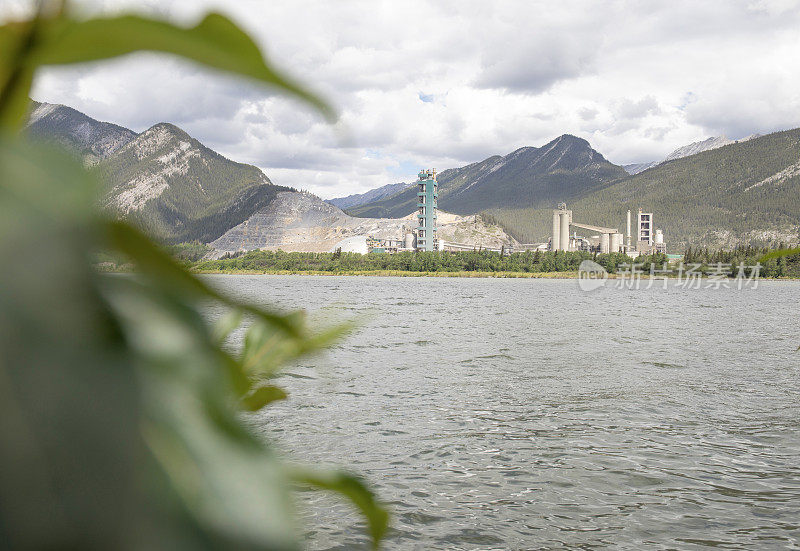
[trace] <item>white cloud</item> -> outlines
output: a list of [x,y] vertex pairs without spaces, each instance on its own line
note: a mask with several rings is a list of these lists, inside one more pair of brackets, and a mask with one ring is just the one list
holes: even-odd
[[[653,3],[616,1],[518,2],[324,2],[190,1],[93,0],[87,7],[105,12],[132,9],[158,11],[186,24],[197,20],[207,8],[224,11],[253,34],[275,63],[329,99],[342,117],[334,127],[306,107],[261,88],[168,57],[143,54],[91,66],[47,70],[36,81],[35,98],[46,101],[66,103],[92,116],[141,130],[163,120],[173,122],[225,156],[261,166],[274,182],[311,190],[325,197],[358,192],[413,176],[419,167],[449,168],[528,145],[538,146],[565,132],[582,136],[614,163],[638,162],[662,157],[678,146],[724,132],[730,139],[800,125],[800,74],[793,68],[800,53],[800,3],[792,0],[733,2],[722,0]],[[0,8],[0,17],[21,13],[29,2],[10,0]]]

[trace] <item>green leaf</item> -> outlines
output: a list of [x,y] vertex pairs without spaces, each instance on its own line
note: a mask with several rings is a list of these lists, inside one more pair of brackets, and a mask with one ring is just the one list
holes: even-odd
[[29,93],[32,85],[34,70],[24,64],[24,60],[29,56],[35,45],[40,27],[40,19],[35,19],[25,23],[9,23],[0,27],[0,128],[16,129],[22,125],[28,110],[29,100]]
[[330,119],[335,119],[333,110],[323,101],[271,66],[251,37],[225,16],[218,13],[209,13],[197,26],[186,28],[163,21],[135,15],[91,19],[83,21],[65,18],[48,20],[43,28],[42,39],[30,60],[31,66],[69,64],[111,58],[137,51],[153,51],[173,54],[222,71],[247,77],[275,87],[312,105]]
[[134,15],[78,20],[59,12],[56,16],[38,18],[28,21],[6,23],[0,27],[0,128],[17,129],[23,125],[28,110],[30,93],[34,72],[39,66],[73,64],[117,57],[139,51],[152,51],[176,55],[224,72],[250,78],[256,82],[274,87],[315,107],[330,121],[337,119],[334,110],[323,100],[272,66],[267,60],[251,37],[225,16],[217,13],[210,13],[195,27],[182,27],[165,21]]
[[271,385],[265,385],[256,389],[242,399],[243,408],[248,411],[257,411],[269,404],[273,402],[283,400],[288,397],[287,393],[279,387]]
[[131,258],[142,272],[160,285],[168,287],[172,291],[184,294],[193,295],[197,298],[211,298],[256,316],[267,323],[276,327],[293,337],[301,337],[301,320],[296,314],[282,315],[268,312],[256,306],[238,301],[225,296],[212,289],[178,263],[167,253],[158,247],[143,233],[123,221],[107,221],[106,226],[109,239],[113,247]]
[[799,248],[787,249],[781,249],[770,252],[759,258],[759,262],[764,262],[771,259],[782,257],[795,255],[800,254],[800,246]]
[[294,468],[288,473],[291,479],[301,484],[335,492],[348,499],[364,516],[367,521],[370,535],[372,540],[373,548],[377,549],[386,532],[389,522],[389,515],[387,510],[376,500],[374,495],[359,478],[351,474],[339,471],[325,471]]
[[289,339],[285,338],[272,327],[266,324],[256,322],[250,327],[245,335],[244,346],[242,351],[241,362],[243,370],[251,376],[271,377],[283,366],[302,357],[324,349],[351,331],[354,326],[352,322],[338,324],[319,332],[305,334],[303,338]]
[[277,458],[241,421],[239,399],[253,384],[248,380],[245,388],[238,388],[236,366],[228,366],[211,338],[202,313],[182,295],[167,293],[149,280],[125,277],[112,279],[104,294],[109,298],[111,309],[118,317],[128,345],[137,359],[138,375],[137,379],[143,405],[141,428],[144,440],[156,463],[164,472],[164,480],[200,526],[227,539],[231,549],[242,549],[238,542],[258,542],[269,548],[290,549],[295,535],[292,528],[288,481]]
[[212,329],[212,334],[214,339],[218,344],[222,344],[227,339],[229,335],[241,325],[242,319],[242,311],[234,309],[228,312],[219,319],[214,325]]

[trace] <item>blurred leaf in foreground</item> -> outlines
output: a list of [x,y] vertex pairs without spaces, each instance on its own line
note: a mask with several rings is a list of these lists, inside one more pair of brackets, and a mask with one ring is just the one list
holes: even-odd
[[759,262],[764,262],[768,260],[789,256],[800,255],[800,248],[792,248],[788,249],[779,249],[768,253],[759,258]]
[[[0,25],[0,259],[0,475],[0,540],[7,549],[295,549],[300,546],[289,492],[297,482],[335,492],[350,500],[366,518],[374,546],[385,534],[387,513],[359,478],[340,472],[299,471],[280,462],[242,420],[243,414],[287,397],[271,380],[282,366],[321,349],[350,330],[348,323],[313,332],[302,313],[278,313],[224,296],[187,271],[135,227],[104,217],[94,205],[98,184],[67,154],[27,143],[10,132],[24,123],[32,78],[37,66],[103,59],[143,49],[167,52],[279,87],[329,113],[325,104],[272,69],[249,37],[222,15],[212,14],[191,29],[137,16],[80,21],[64,15],[67,11],[42,9],[34,20]],[[103,276],[93,269],[92,260],[100,249],[129,259],[136,267],[136,276]],[[252,320],[241,352],[226,350],[223,342],[240,324],[244,313]],[[209,301],[226,305],[232,311],[212,328],[201,314],[200,305]]]
[[8,23],[0,27],[0,87],[9,101],[6,105],[0,105],[0,125],[16,129],[23,123],[27,108],[27,99],[34,71],[40,66],[70,64],[116,57],[138,51],[153,51],[174,54],[218,70],[250,78],[298,98],[313,106],[330,120],[335,119],[335,113],[327,103],[269,64],[254,41],[225,15],[210,12],[197,26],[185,28],[165,21],[134,15],[83,20],[70,16],[67,10],[55,17],[41,17],[28,21]]

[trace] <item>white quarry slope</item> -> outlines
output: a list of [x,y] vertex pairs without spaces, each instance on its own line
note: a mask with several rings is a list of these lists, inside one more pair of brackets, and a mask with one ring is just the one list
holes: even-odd
[[624,165],[623,167],[629,174],[634,175],[661,164],[668,161],[686,157],[734,143],[746,141],[761,136],[758,134],[754,134],[739,140],[731,140],[724,136],[712,137],[705,140],[692,143],[678,148],[672,152],[662,160],[642,163]]
[[[328,252],[338,243],[347,238],[369,235],[379,239],[398,239],[416,226],[416,218],[413,214],[403,218],[358,218],[347,215],[340,209],[307,192],[280,192],[272,203],[254,213],[251,217],[226,232],[222,236],[210,243],[214,250],[213,256],[218,257],[226,253],[258,249],[278,250],[304,252]],[[516,242],[498,227],[485,225],[477,216],[459,216],[439,211],[438,215],[439,237],[443,240],[485,247],[513,246]]]

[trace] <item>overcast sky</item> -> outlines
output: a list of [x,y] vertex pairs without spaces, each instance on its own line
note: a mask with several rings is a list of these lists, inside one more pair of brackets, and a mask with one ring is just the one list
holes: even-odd
[[[162,55],[140,54],[96,65],[44,71],[35,84],[34,99],[70,105],[92,116],[141,131],[160,121],[173,122],[207,145],[232,159],[260,166],[275,183],[311,190],[325,198],[361,192],[388,183],[411,180],[421,167],[452,168],[527,146],[540,146],[565,132],[583,137],[610,161],[621,164],[661,159],[678,146],[721,134],[733,138],[800,126],[800,0],[722,0],[660,1],[441,2],[411,1],[373,2],[97,0],[87,4],[106,13],[127,9],[154,12],[183,23],[195,23],[208,8],[223,11],[252,33],[273,62],[328,99],[340,113],[340,124],[332,126],[309,108],[260,88]],[[23,9],[27,1],[0,0],[4,17]]]

